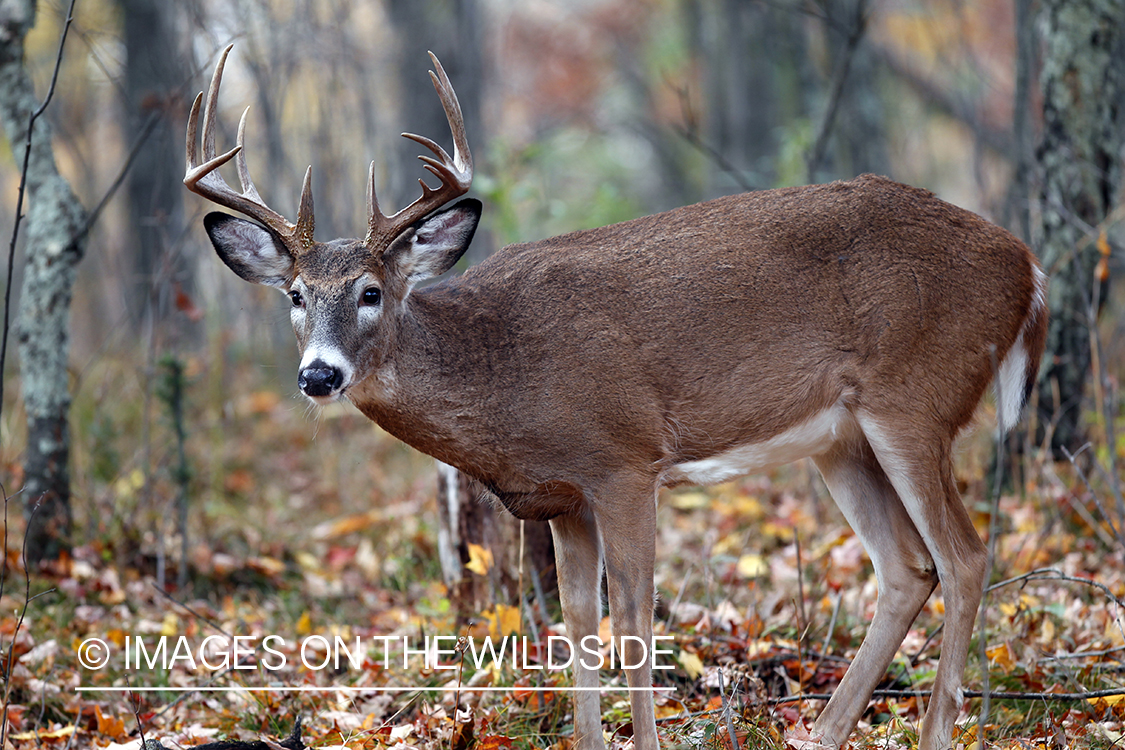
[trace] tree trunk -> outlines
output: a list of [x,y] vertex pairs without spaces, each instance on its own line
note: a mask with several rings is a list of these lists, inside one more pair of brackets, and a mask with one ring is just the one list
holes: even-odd
[[[488,507],[485,488],[452,467],[438,462],[438,494],[439,520],[438,545],[443,574],[455,610],[461,617],[472,617],[500,602],[515,605],[532,586],[540,593],[557,588],[552,537],[548,523],[531,521],[523,522],[523,550],[520,549],[521,522],[502,509]],[[493,562],[483,573],[465,568],[471,560],[470,543],[491,552]]]
[[124,40],[127,59],[125,70],[125,133],[130,141],[136,140],[151,116],[159,117],[159,122],[138,152],[128,178],[127,189],[133,250],[129,255],[133,259],[136,276],[131,297],[140,308],[133,311],[134,323],[141,325],[146,312],[160,322],[174,312],[175,290],[193,296],[194,269],[183,253],[173,252],[169,237],[181,223],[183,189],[178,179],[168,179],[183,171],[183,136],[180,104],[184,95],[177,89],[187,78],[183,57],[180,53],[172,18],[177,6],[164,0],[118,0],[124,19]]
[[[454,85],[463,114],[466,132],[480,163],[487,139],[483,131],[482,108],[484,57],[482,51],[483,4],[475,0],[387,0],[387,11],[400,41],[397,48],[398,98],[403,129],[432,138],[450,150],[452,140],[446,115],[426,73],[430,66],[427,50],[436,54]],[[390,155],[387,195],[391,200],[385,210],[396,210],[414,200],[419,194],[418,177],[426,177],[432,185],[435,178],[421,168],[417,143],[398,138]],[[484,235],[471,245],[466,258],[472,264],[487,256],[491,245]]]
[[1046,366],[1041,369],[1039,384],[1039,427],[1054,426],[1051,447],[1057,453],[1063,446],[1074,452],[1087,440],[1081,420],[1084,392],[1091,364],[1091,331],[1107,292],[1108,278],[1094,278],[1100,254],[1096,243],[1098,228],[1119,199],[1122,183],[1121,155],[1125,134],[1125,0],[1044,0],[1039,23],[1044,32],[1043,68],[1040,81],[1044,103],[1044,134],[1036,156],[1042,171],[1040,256],[1051,277],[1049,305],[1052,317],[1048,333]]
[[[26,512],[29,517],[26,542],[28,562],[32,564],[57,557],[68,546],[71,523],[68,468],[70,395],[68,390],[69,314],[76,265],[84,254],[84,237],[79,236],[87,217],[67,182],[58,175],[52,149],[50,127],[42,116],[35,123],[28,170],[26,260],[17,325],[23,400],[27,416],[28,441],[24,461]],[[0,19],[0,117],[17,163],[22,164],[30,115],[39,105],[23,63],[25,35],[34,23],[35,3],[31,0],[0,5],[6,17]]]

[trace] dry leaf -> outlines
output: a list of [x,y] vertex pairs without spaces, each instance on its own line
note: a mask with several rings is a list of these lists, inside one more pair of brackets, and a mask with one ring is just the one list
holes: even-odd
[[465,566],[468,570],[482,576],[486,575],[493,565],[493,556],[491,550],[476,544],[469,543],[468,548],[470,560]]
[[678,657],[678,660],[690,678],[696,679],[703,675],[705,668],[701,659],[696,653],[685,651],[681,651]]

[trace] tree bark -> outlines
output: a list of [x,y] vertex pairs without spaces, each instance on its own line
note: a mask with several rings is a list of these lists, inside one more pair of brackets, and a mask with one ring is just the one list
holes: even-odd
[[[398,99],[404,130],[433,138],[448,149],[452,140],[446,115],[426,73],[431,66],[426,52],[431,51],[437,56],[454,85],[463,114],[466,132],[474,148],[478,164],[488,141],[483,129],[482,110],[484,70],[483,41],[483,4],[475,0],[387,0],[387,11],[400,41],[397,50]],[[419,194],[418,177],[424,177],[432,183],[435,179],[421,168],[416,144],[400,138],[396,142],[388,164],[390,171],[387,182],[388,210],[396,210],[414,200]],[[465,260],[474,264],[487,256],[491,244],[482,237],[471,245]]]
[[1121,154],[1125,136],[1125,0],[1044,0],[1039,23],[1044,32],[1043,65],[1040,82],[1043,98],[1044,134],[1036,155],[1043,175],[1040,199],[1042,262],[1052,277],[1049,300],[1051,321],[1048,333],[1046,361],[1039,378],[1039,425],[1053,427],[1051,447],[1058,454],[1063,446],[1074,452],[1087,440],[1081,418],[1084,392],[1091,364],[1091,331],[1107,292],[1108,278],[1094,278],[1100,254],[1096,245],[1097,229],[1118,201],[1122,185]]
[[[489,508],[484,487],[448,465],[438,462],[438,547],[443,576],[456,612],[462,617],[471,617],[499,603],[514,604],[532,586],[548,592],[557,588],[553,543],[549,525],[544,522],[526,521],[523,525],[523,550],[520,549],[520,521],[501,509]],[[492,553],[493,563],[484,575],[465,569],[471,558],[469,544],[477,545]]]
[[183,170],[183,143],[180,84],[188,78],[183,57],[180,53],[172,16],[178,5],[164,0],[118,0],[124,20],[124,38],[127,60],[125,71],[125,131],[128,139],[133,142],[145,127],[148,119],[155,115],[160,120],[136,155],[134,167],[129,172],[127,187],[134,265],[136,276],[131,297],[141,307],[133,311],[133,320],[140,330],[146,311],[158,322],[174,313],[174,293],[153,294],[162,284],[193,297],[194,269],[185,256],[172,250],[169,237],[181,223],[183,190],[178,179],[168,179]]
[[[27,418],[28,441],[24,459],[26,511],[28,518],[26,545],[28,562],[32,564],[57,557],[68,547],[71,524],[68,464],[69,444],[68,414],[71,400],[68,387],[69,313],[76,267],[84,253],[85,239],[81,236],[87,215],[67,183],[58,173],[52,149],[50,126],[42,116],[35,123],[27,179],[27,205],[26,262],[17,324],[22,392]],[[39,105],[24,64],[24,38],[36,19],[34,0],[8,0],[0,5],[0,117],[17,163],[23,164],[29,118]]]

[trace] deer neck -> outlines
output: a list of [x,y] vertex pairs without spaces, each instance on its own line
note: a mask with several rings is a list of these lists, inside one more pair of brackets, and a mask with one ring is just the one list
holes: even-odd
[[475,358],[491,347],[489,343],[472,339],[480,338],[480,329],[469,320],[489,316],[489,305],[455,280],[416,291],[406,300],[395,335],[390,339],[383,364],[370,376],[355,387],[349,397],[358,409],[391,434],[415,448],[448,463],[462,463],[454,458],[476,454],[484,412],[478,404],[488,377]]

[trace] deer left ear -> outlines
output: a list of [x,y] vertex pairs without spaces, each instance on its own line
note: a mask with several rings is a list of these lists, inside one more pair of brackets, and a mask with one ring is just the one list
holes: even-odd
[[423,280],[437,276],[451,269],[467,249],[478,225],[482,210],[481,201],[474,199],[463,199],[450,208],[431,215],[397,240],[392,247],[398,246],[397,251],[391,250],[394,264],[411,285]]

